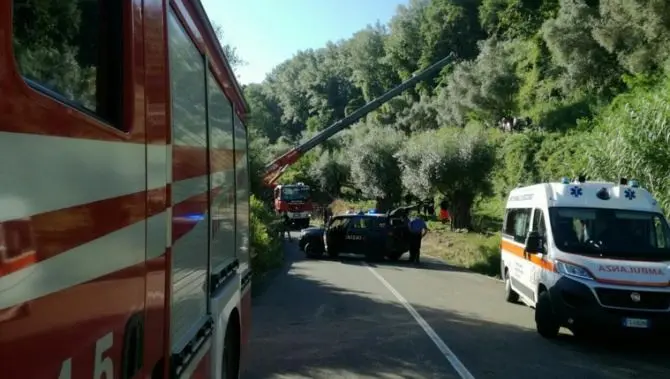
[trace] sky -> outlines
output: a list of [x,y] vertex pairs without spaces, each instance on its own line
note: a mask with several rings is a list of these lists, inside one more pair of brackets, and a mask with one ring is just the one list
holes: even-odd
[[237,48],[238,54],[248,63],[237,70],[239,81],[243,84],[261,82],[275,66],[292,57],[297,51],[325,46],[326,42],[349,38],[356,32],[378,21],[385,23],[391,19],[398,5],[407,4],[409,0],[214,0],[201,0],[212,22],[222,26],[224,33],[224,40]]

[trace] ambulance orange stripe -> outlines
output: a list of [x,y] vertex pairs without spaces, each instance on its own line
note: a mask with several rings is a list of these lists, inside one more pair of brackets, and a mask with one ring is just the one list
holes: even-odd
[[544,269],[551,271],[554,271],[554,263],[542,258],[541,258],[534,254],[529,254],[524,252],[524,248],[511,242],[506,240],[503,238],[501,242],[501,249],[506,251],[512,254],[522,258],[528,260],[534,264],[539,266]]
[[[524,248],[511,242],[506,240],[503,237],[501,244],[501,249],[512,254],[530,261],[546,270],[554,271],[554,263],[541,258],[534,254],[528,254],[524,253]],[[587,269],[597,282],[609,284],[620,285],[655,287],[670,287],[670,283],[666,282],[659,283],[657,282],[643,282],[635,281],[617,280],[600,278]],[[574,263],[567,262],[581,267],[583,266]]]

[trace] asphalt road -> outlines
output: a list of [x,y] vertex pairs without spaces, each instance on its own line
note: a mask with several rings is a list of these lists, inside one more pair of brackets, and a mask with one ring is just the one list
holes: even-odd
[[616,339],[586,344],[575,341],[567,330],[557,341],[546,341],[535,332],[532,309],[504,302],[502,283],[493,279],[451,268],[434,259],[424,258],[421,267],[412,267],[403,262],[396,264],[365,264],[362,259],[345,257],[337,260],[306,260],[295,243],[287,246],[285,267],[260,286],[260,295],[254,298],[251,348],[244,379],[286,378],[407,378],[586,379],[670,378],[670,349],[649,348],[644,340],[618,343]]

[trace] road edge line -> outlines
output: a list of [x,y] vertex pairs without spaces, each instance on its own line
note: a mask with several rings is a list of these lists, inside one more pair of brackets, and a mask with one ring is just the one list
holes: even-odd
[[371,266],[364,262],[363,263],[368,269],[396,298],[410,314],[424,331],[442,354],[462,379],[475,379],[473,375],[470,372],[441,338],[437,334],[434,330],[428,323],[408,301],[380,274]]

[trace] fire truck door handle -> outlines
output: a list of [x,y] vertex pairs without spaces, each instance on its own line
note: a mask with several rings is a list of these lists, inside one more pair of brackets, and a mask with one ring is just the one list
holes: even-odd
[[144,338],[144,316],[143,312],[139,312],[132,315],[128,321],[125,328],[123,342],[121,379],[133,379],[141,369],[143,364]]

